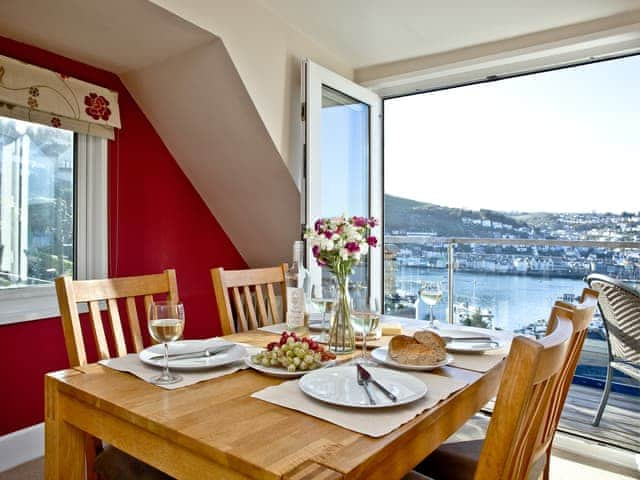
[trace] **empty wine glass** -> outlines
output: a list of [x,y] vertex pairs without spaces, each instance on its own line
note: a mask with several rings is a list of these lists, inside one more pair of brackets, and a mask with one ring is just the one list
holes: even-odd
[[156,342],[164,344],[164,365],[162,374],[151,379],[150,381],[155,384],[162,385],[172,384],[182,380],[182,376],[174,374],[169,371],[169,353],[168,342],[176,341],[182,336],[185,321],[183,305],[179,302],[165,301],[154,301],[149,305],[148,316],[148,328],[151,336]]
[[435,328],[435,319],[433,311],[434,306],[440,302],[443,295],[442,282],[438,281],[424,281],[419,291],[420,298],[430,309],[430,324],[431,328]]
[[326,280],[315,284],[312,287],[311,301],[320,311],[322,315],[321,333],[312,337],[315,342],[328,343],[328,337],[327,314],[332,312],[333,307],[336,295],[336,289],[334,281]]
[[375,364],[368,358],[367,343],[367,336],[378,329],[380,318],[380,310],[378,300],[374,298],[356,297],[353,302],[353,307],[351,319],[356,335],[360,334],[362,337],[362,355],[354,362],[364,364]]

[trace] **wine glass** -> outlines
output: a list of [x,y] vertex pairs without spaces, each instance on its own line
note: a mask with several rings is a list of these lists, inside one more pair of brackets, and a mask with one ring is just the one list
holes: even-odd
[[375,364],[368,358],[367,343],[367,338],[370,333],[378,329],[380,320],[380,310],[378,300],[374,298],[364,299],[361,297],[356,297],[353,302],[352,321],[357,336],[359,332],[362,336],[362,355],[354,362],[362,364]]
[[430,307],[430,324],[431,328],[436,328],[433,310],[434,306],[440,302],[443,295],[442,282],[438,281],[424,281],[419,291],[420,299]]
[[311,299],[312,303],[321,311],[322,315],[321,334],[313,336],[312,339],[317,342],[328,343],[327,322],[326,323],[327,313],[331,313],[335,301],[336,293],[335,283],[332,281],[322,281],[313,285]]
[[151,383],[162,385],[172,384],[181,381],[182,377],[169,371],[169,354],[168,343],[179,339],[182,335],[185,321],[183,305],[179,302],[165,301],[154,301],[149,305],[148,316],[148,328],[151,336],[156,342],[164,344],[164,365],[162,374],[151,379]]

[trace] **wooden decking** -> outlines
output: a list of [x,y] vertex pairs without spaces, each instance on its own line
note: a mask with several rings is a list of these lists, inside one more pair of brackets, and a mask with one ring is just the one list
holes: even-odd
[[620,394],[615,392],[611,393],[601,421],[598,427],[594,427],[591,423],[600,402],[602,390],[574,384],[570,389],[565,405],[559,428],[564,431],[601,442],[622,447],[640,453],[640,397]]

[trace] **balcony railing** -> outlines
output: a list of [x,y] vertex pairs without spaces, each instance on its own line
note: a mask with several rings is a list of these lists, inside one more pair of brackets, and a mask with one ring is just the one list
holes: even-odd
[[[384,294],[386,311],[395,315],[414,316],[418,319],[426,318],[428,308],[417,296],[422,281],[438,279],[446,283],[442,304],[436,307],[436,318],[453,323],[463,323],[512,330],[520,334],[543,336],[551,305],[555,299],[573,301],[585,285],[583,278],[590,273],[603,273],[630,283],[640,283],[640,242],[625,242],[475,238],[449,238],[413,235],[408,236],[386,235],[384,240],[385,250]],[[599,312],[591,325],[564,413],[561,428],[573,433],[640,452],[640,389],[636,381],[621,375],[614,377],[614,393],[599,427],[591,427],[591,420],[599,401],[609,355]]]

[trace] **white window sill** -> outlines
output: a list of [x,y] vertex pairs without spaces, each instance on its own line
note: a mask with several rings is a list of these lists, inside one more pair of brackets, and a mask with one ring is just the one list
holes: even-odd
[[9,288],[0,290],[0,325],[10,324],[36,320],[47,318],[56,317],[60,315],[55,289],[55,285],[38,286]]

